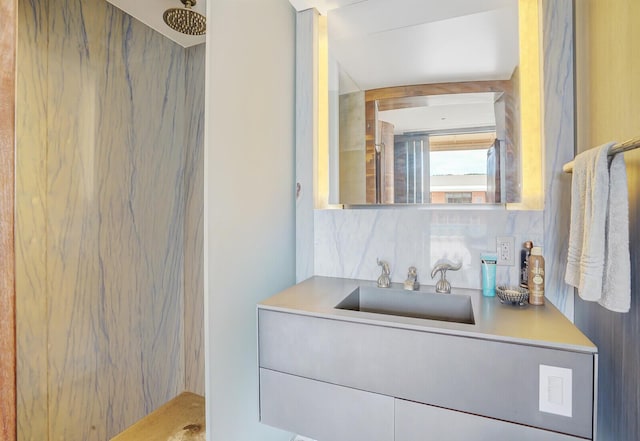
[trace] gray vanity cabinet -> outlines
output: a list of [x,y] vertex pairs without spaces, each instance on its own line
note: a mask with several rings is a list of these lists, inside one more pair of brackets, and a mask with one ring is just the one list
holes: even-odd
[[264,423],[323,441],[351,441],[356,440],[379,441],[394,441],[394,399],[391,397],[309,379],[260,368],[260,419]]
[[413,402],[396,399],[395,404],[395,441],[470,441],[581,441],[585,439],[498,420]]
[[[458,296],[469,296],[472,309],[472,323],[431,319],[339,307],[349,298],[375,288],[375,282],[336,278],[314,277],[289,288],[260,303],[257,310],[260,420],[264,423],[321,441],[515,441],[561,441],[594,440],[595,414],[594,398],[597,393],[597,348],[554,306],[514,308],[490,298],[484,298],[478,290],[458,290]],[[403,294],[392,290],[384,293],[397,297]]]
[[394,398],[387,396],[308,379],[267,369],[260,369],[260,417],[262,422],[322,441],[351,441],[356,440],[379,441],[583,441],[585,439],[572,436],[414,402]]

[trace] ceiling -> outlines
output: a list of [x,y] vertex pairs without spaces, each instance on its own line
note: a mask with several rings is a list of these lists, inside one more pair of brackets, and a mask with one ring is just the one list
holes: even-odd
[[451,94],[422,97],[420,104],[415,106],[404,108],[396,108],[392,110],[383,110],[378,112],[378,118],[394,125],[394,134],[404,134],[413,132],[454,131],[464,129],[475,129],[485,127],[491,127],[495,130],[496,121],[495,102],[502,93],[488,92],[482,93],[473,93]]
[[[173,30],[166,25],[163,20],[163,14],[166,9],[177,7],[183,7],[182,1],[178,0],[107,0],[107,1],[143,23],[184,47],[188,47],[206,42],[205,41],[205,36],[192,36],[183,34]],[[198,0],[193,9],[201,14],[206,15],[206,0]]]
[[[434,83],[509,79],[519,62],[518,0],[289,0],[298,11],[314,8],[327,17],[330,68],[329,88],[342,93],[396,86]],[[494,94],[466,94],[464,103],[457,102],[464,96],[449,95],[440,97],[440,101],[397,110],[379,112],[380,118],[393,124],[395,133],[438,130],[455,130],[468,127],[495,126]]]
[[312,8],[316,8],[321,14],[326,15],[328,10],[343,7],[348,5],[358,3],[364,0],[290,0],[290,2],[294,7],[298,11],[300,11]]
[[339,64],[341,83],[352,82],[351,88],[363,90],[402,85],[460,81],[509,79],[518,63],[518,0],[289,0],[299,11],[313,6],[328,17],[329,55]]

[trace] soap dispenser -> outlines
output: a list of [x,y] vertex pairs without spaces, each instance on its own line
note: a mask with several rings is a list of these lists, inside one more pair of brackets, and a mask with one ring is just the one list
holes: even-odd
[[531,254],[529,258],[528,271],[529,304],[533,305],[544,305],[545,301],[544,295],[545,281],[545,263],[542,254],[542,247],[533,247],[531,250]]

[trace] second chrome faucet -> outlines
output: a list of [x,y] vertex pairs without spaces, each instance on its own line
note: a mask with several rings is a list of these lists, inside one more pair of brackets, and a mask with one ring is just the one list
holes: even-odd
[[416,267],[412,266],[408,268],[408,271],[407,278],[404,283],[404,289],[407,290],[417,291],[419,288],[419,283],[417,279],[417,271]]

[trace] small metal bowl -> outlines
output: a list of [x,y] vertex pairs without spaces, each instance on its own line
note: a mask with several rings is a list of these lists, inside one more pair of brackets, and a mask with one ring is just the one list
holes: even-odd
[[524,305],[528,302],[529,292],[527,288],[520,287],[506,286],[501,285],[496,287],[496,293],[501,302],[501,303],[512,304]]

